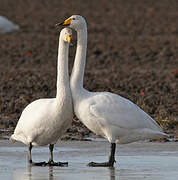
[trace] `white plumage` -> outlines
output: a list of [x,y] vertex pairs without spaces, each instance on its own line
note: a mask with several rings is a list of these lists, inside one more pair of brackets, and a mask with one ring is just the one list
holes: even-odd
[[[28,105],[24,110],[19,120],[14,133],[10,138],[22,142],[27,145],[31,142],[33,146],[42,146],[50,144],[55,144],[57,141],[64,133],[69,127],[71,123],[72,118],[71,116],[70,99],[70,95],[67,100],[67,96],[64,101],[68,101],[67,103],[57,105],[56,100],[55,98],[49,99],[40,99],[33,102]],[[69,105],[68,104],[69,101]]]
[[68,55],[69,43],[71,36],[72,31],[66,28],[61,31],[59,41],[58,60],[58,64],[57,89],[57,93],[56,98],[46,99],[40,99],[35,101],[31,103],[24,109],[16,127],[14,134],[10,137],[11,141],[20,141],[28,145],[29,145],[29,150],[33,146],[54,145],[57,141],[64,133],[69,127],[71,125],[73,114],[72,102],[72,98],[70,89],[69,85],[68,64]]
[[70,85],[73,99],[74,111],[76,115],[89,129],[95,133],[104,137],[111,143],[111,155],[109,161],[105,163],[95,163],[93,162],[88,165],[93,166],[113,166],[115,161],[114,157],[115,151],[115,143],[127,143],[147,139],[152,139],[167,136],[162,130],[160,126],[147,114],[136,105],[127,99],[115,94],[107,92],[90,92],[83,88],[83,80],[85,65],[86,58],[87,40],[87,26],[84,18],[78,15],[74,15],[64,21],[63,25],[65,25],[77,31],[77,48],[74,65],[70,81]]
[[81,99],[79,103],[75,101],[77,105],[75,109],[75,102],[74,105],[74,109],[77,116],[91,131],[106,138],[109,142],[114,143],[116,142],[121,143],[127,143],[136,141],[141,140],[159,138],[165,135],[162,131],[161,127],[147,114],[136,105],[127,99],[115,94],[107,92],[99,92],[97,93],[93,93],[88,95],[87,99]]

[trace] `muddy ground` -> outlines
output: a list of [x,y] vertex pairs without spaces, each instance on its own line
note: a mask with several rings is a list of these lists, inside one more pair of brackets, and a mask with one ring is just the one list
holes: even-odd
[[[45,0],[13,0],[0,0],[0,15],[5,16],[20,26],[20,31],[4,35],[0,35],[0,129],[8,129],[13,131],[24,107],[35,99],[47,97],[54,97],[56,93],[56,68],[59,28],[54,27],[55,23],[62,21],[67,17],[73,14],[80,14],[86,18],[88,25],[88,43],[87,60],[84,83],[85,88],[92,91],[108,91],[119,94],[129,99],[138,105],[146,112],[162,125],[165,131],[178,137],[178,76],[178,0],[114,0],[110,1],[106,0],[95,1],[93,0],[87,1],[77,0],[73,1],[67,0],[55,0],[51,1]],[[78,139],[92,134],[75,118],[72,126],[65,135],[66,140],[69,136]],[[71,71],[76,46],[70,48],[70,71]],[[77,38],[74,33],[74,40]]]

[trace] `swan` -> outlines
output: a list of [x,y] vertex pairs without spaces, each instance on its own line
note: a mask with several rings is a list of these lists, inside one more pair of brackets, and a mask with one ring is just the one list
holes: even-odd
[[62,23],[58,23],[58,25],[63,25],[75,30],[77,33],[77,46],[74,64],[71,76],[70,82],[70,86],[73,100],[74,112],[79,119],[89,129],[96,134],[101,136],[107,139],[111,144],[111,150],[108,162],[101,163],[91,162],[88,165],[93,167],[98,166],[104,166],[113,167],[115,160],[115,155],[116,143],[128,143],[140,140],[153,139],[168,136],[163,131],[159,125],[147,114],[136,105],[129,100],[125,98],[115,94],[108,92],[90,92],[83,88],[83,81],[85,65],[86,61],[87,39],[87,25],[85,20],[82,16],[78,15],[73,15]]
[[[11,142],[20,141],[28,145],[28,162],[32,165],[43,166],[47,165],[52,166],[60,166],[67,165],[67,162],[62,163],[62,162],[55,163],[53,160],[53,151],[54,145],[57,141],[65,132],[71,124],[73,115],[72,98],[70,89],[68,69],[68,58],[69,44],[71,40],[72,30],[65,27],[60,33],[59,42],[58,54],[57,83],[57,91],[56,98],[46,99],[40,99],[33,102],[28,105],[23,111],[16,127],[14,133],[10,138]],[[31,151],[33,146],[43,146],[49,144],[50,156],[48,163],[44,162],[38,162],[36,163],[32,162]]]
[[15,24],[10,21],[5,17],[4,16],[0,16],[0,34],[4,34],[12,31],[19,30],[19,26]]

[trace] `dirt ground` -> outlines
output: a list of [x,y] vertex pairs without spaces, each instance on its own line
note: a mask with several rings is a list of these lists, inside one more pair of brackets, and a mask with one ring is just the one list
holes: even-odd
[[[67,0],[25,0],[0,0],[0,15],[5,16],[20,26],[19,31],[0,36],[0,129],[6,129],[13,130],[25,106],[34,100],[46,97],[55,97],[56,91],[56,68],[58,40],[60,29],[53,26],[73,14],[80,14],[86,18],[88,26],[88,43],[87,60],[84,83],[84,87],[91,91],[109,91],[118,94],[127,98],[134,102],[161,124],[165,131],[178,138],[178,50],[178,0],[112,0],[93,0],[87,1],[77,0],[73,1]],[[72,126],[65,135],[65,139],[71,137],[74,139],[80,139],[92,134],[75,118]],[[70,48],[70,72],[72,67],[76,46]],[[76,39],[76,34],[74,34],[74,42]]]

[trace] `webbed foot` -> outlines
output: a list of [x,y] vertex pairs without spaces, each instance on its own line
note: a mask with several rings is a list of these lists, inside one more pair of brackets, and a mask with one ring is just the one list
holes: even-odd
[[48,164],[44,161],[45,162],[35,162],[29,161],[29,164],[32,166],[43,166],[43,167],[47,165]]
[[68,166],[68,162],[60,162],[48,161],[47,166],[56,166],[67,167]]
[[90,167],[113,167],[114,166],[114,162],[116,161],[111,162],[107,161],[109,162],[98,163],[94,162],[91,162],[87,165]]

